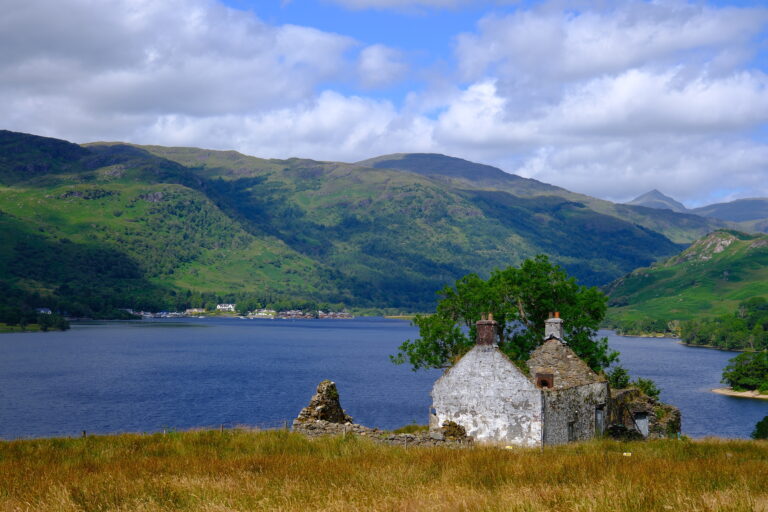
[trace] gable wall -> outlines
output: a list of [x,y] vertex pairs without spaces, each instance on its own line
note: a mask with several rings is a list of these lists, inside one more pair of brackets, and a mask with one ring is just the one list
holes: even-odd
[[431,427],[439,428],[445,421],[453,421],[466,429],[468,435],[480,443],[515,444],[525,446],[540,446],[542,442],[542,393],[496,346],[476,346],[435,383],[432,392],[434,415],[430,420]]

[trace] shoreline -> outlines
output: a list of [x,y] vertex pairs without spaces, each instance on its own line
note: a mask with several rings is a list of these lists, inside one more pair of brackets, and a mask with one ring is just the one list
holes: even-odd
[[685,343],[681,338],[673,336],[658,333],[648,334],[618,334],[615,330],[607,329],[612,331],[616,336],[628,338],[664,339],[674,340],[679,344],[687,347],[696,348],[700,348],[720,351],[741,353],[744,352],[751,352],[753,351],[745,348],[741,349],[732,349],[719,347],[711,345],[704,345]]
[[762,394],[757,391],[735,391],[730,388],[719,388],[710,390],[714,393],[726,396],[741,398],[748,398],[755,399],[768,400],[768,394]]

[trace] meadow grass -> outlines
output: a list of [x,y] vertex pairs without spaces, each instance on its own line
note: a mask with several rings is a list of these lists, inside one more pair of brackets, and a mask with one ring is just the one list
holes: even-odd
[[755,441],[665,441],[626,443],[599,441],[544,449],[452,448],[388,447],[353,437],[310,440],[286,431],[224,430],[145,435],[133,434],[79,438],[27,440],[0,442],[0,511],[232,511],[236,510],[325,511],[367,510],[376,511],[615,511],[674,510],[739,511],[768,510],[768,443]]

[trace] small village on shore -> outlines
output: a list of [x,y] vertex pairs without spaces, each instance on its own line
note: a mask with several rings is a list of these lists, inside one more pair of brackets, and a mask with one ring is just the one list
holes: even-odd
[[130,309],[124,309],[128,313],[145,319],[162,318],[201,318],[218,317],[223,318],[283,320],[310,319],[353,319],[354,315],[348,311],[301,310],[297,309],[287,310],[278,310],[263,308],[249,311],[244,315],[239,315],[236,304],[232,303],[217,304],[215,310],[210,310],[203,308],[189,308],[182,312],[173,312],[163,311],[159,312],[137,311]]

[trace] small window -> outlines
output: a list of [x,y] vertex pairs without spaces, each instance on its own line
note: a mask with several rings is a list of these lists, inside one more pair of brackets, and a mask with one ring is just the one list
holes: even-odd
[[540,388],[550,388],[550,389],[554,387],[554,375],[550,373],[536,373],[535,378],[536,386]]
[[568,422],[568,432],[567,430],[568,438],[568,442],[572,442],[576,440],[575,421],[570,421],[572,422]]
[[604,434],[605,426],[605,410],[604,405],[598,405],[595,410],[595,433],[597,436],[601,436]]

